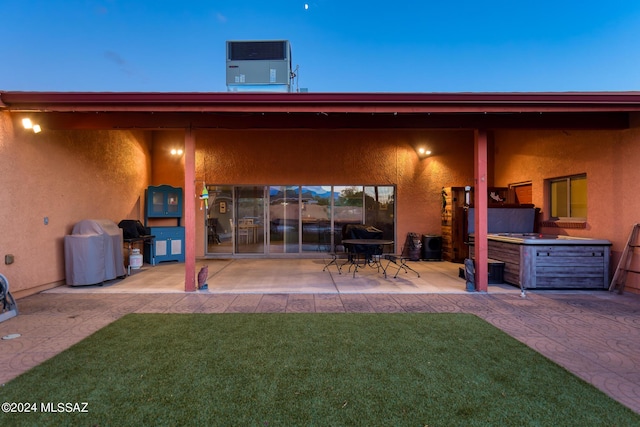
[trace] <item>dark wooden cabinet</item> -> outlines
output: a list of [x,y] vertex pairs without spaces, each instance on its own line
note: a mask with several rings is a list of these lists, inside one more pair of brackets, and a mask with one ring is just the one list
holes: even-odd
[[465,243],[464,238],[464,220],[466,217],[464,213],[465,195],[465,191],[464,187],[445,187],[442,191],[441,229],[442,239],[442,257],[444,261],[457,262],[463,262],[468,256],[468,247]]
[[[463,263],[464,259],[469,257],[467,222],[467,212],[466,207],[473,206],[474,202],[474,190],[472,186],[469,193],[469,201],[465,200],[465,187],[443,187],[442,192],[441,229],[442,237],[442,256],[443,260],[452,262]],[[488,206],[502,206],[507,202],[509,189],[505,187],[488,187],[487,194]]]

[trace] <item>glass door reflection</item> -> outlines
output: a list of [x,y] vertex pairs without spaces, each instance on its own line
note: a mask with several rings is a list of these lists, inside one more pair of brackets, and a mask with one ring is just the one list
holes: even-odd
[[206,215],[206,228],[207,234],[206,238],[208,254],[232,254],[234,249],[233,244],[233,233],[231,225],[233,221],[233,186],[223,186],[207,185],[209,195],[208,204],[208,209]]
[[331,186],[301,186],[301,214],[302,236],[302,252],[326,252],[330,250],[331,246],[331,222],[330,217],[331,195]]
[[300,245],[299,242],[299,227],[300,215],[299,206],[299,186],[271,186],[269,189],[270,202],[269,207],[270,232],[269,233],[269,251],[271,254],[284,253],[298,253]]
[[363,224],[364,219],[363,212],[363,186],[334,186],[333,189],[333,210],[332,214],[334,223],[334,243],[337,245],[342,243],[342,232],[345,226],[349,224]]
[[392,186],[365,186],[364,190],[365,216],[365,224],[373,226],[383,231],[383,239],[393,240],[395,233],[395,225],[394,221],[395,215],[395,188]]
[[265,198],[263,186],[241,186],[235,188],[236,196],[235,200],[236,210],[235,224],[231,218],[230,225],[233,231],[233,235],[235,244],[235,253],[240,254],[264,254],[265,250],[264,239],[264,218],[265,214],[264,205]]

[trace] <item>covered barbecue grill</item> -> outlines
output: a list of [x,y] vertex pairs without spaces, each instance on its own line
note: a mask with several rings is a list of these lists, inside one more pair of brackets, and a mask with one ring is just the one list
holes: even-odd
[[71,286],[100,284],[105,281],[125,276],[124,262],[122,253],[123,243],[122,229],[111,220],[84,220],[79,222],[73,227],[72,234],[65,236],[65,261],[66,283]]
[[[373,226],[364,224],[344,224],[342,232],[342,240],[353,239],[383,239],[383,231]],[[379,255],[382,249],[378,247],[373,247],[369,245],[351,245],[350,251],[356,253],[365,254],[367,259],[370,259],[372,255]]]

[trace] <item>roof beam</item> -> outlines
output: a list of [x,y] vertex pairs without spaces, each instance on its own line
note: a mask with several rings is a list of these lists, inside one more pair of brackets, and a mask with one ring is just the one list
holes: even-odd
[[[560,129],[564,130],[577,129],[628,129],[630,121],[628,113],[537,113],[483,114],[425,114],[319,113],[145,113],[121,112],[67,113],[56,112],[52,113],[25,113],[39,122],[44,128],[53,130],[76,129],[182,129],[186,128],[211,129],[474,129],[481,128],[490,130],[503,129]],[[19,120],[24,116],[14,112],[15,120]]]

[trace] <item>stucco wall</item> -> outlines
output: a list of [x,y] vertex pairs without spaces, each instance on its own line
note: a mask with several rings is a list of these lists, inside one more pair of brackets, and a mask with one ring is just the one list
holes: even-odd
[[[408,232],[440,234],[441,187],[452,185],[471,185],[473,181],[473,132],[447,132],[412,130],[363,131],[359,130],[293,130],[283,131],[245,130],[241,131],[219,130],[215,131],[197,131],[196,136],[196,181],[210,184],[337,185],[359,184],[368,185],[397,185],[397,237],[400,248]],[[204,224],[203,212],[197,209],[197,255],[204,255]],[[154,153],[165,153],[173,138],[154,138]],[[419,159],[414,148],[420,144],[428,146],[434,153],[428,158]],[[157,184],[172,180],[171,172],[167,170],[167,179],[153,173]],[[196,195],[192,195],[193,202],[200,205]]]
[[[52,131],[45,128],[39,135],[24,129],[18,124],[22,117],[16,114],[0,113],[0,174],[2,181],[0,188],[0,228],[2,232],[0,247],[0,258],[3,263],[5,254],[14,254],[15,262],[9,265],[2,264],[1,271],[9,280],[12,293],[17,298],[64,282],[64,236],[70,233],[74,223],[84,219],[111,219],[116,223],[125,218],[142,218],[144,188],[148,185],[150,174],[150,163],[148,155],[149,133],[125,131]],[[44,224],[44,217],[48,217],[48,225]]]
[[150,152],[151,164],[153,165],[151,171],[151,185],[159,185],[166,184],[184,188],[184,155],[171,155],[171,149],[184,149],[185,137],[185,132],[181,130],[168,130],[166,131],[155,131],[152,135],[152,144]]
[[[511,183],[531,181],[533,200],[536,206],[541,207],[543,219],[548,219],[549,212],[544,183],[545,179],[583,173],[587,173],[587,202],[588,208],[586,229],[550,228],[541,231],[557,234],[607,239],[613,242],[611,268],[613,273],[634,224],[640,222],[640,198],[636,197],[640,174],[640,129],[636,127],[623,131],[505,131],[495,132],[495,183],[499,186],[506,186]],[[637,275],[629,275],[628,290],[638,291],[640,288]]]
[[[37,135],[18,126],[18,114],[0,113],[0,173],[4,184],[0,188],[0,225],[3,231],[0,255],[14,254],[16,263],[2,266],[1,272],[9,279],[13,293],[18,297],[62,283],[64,279],[63,239],[77,221],[90,218],[107,218],[117,222],[123,218],[143,219],[145,189],[148,185],[168,184],[184,187],[184,156],[170,156],[170,148],[184,148],[184,131],[44,131]],[[196,192],[201,183],[217,184],[334,185],[357,184],[397,185],[397,236],[400,246],[408,232],[440,234],[441,187],[473,185],[473,133],[468,131],[390,130],[377,131],[343,130],[197,130],[196,135]],[[586,172],[588,179],[588,220],[586,229],[547,230],[571,235],[604,238],[613,241],[612,270],[624,246],[632,225],[639,222],[640,201],[635,195],[640,176],[639,126],[637,121],[632,129],[623,131],[496,131],[490,139],[489,185],[502,186],[517,182],[533,181],[533,202],[547,214],[543,182],[548,178]],[[185,195],[185,202],[196,205],[196,256],[204,255],[204,220],[197,194]],[[434,153],[421,161],[414,150],[420,144],[426,144]]]

